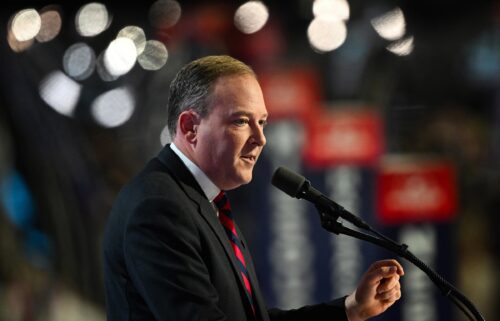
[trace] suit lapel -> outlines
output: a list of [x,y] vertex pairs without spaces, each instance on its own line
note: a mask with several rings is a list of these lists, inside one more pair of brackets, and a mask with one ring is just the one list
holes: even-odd
[[[231,247],[230,242],[216,214],[215,210],[204,194],[201,188],[191,173],[184,164],[167,144],[159,154],[158,158],[167,168],[169,172],[176,180],[187,195],[191,199],[198,205],[198,211],[213,231],[223,248],[231,264],[233,271],[239,280],[242,291],[244,292],[245,286],[239,269],[237,260]],[[257,281],[252,264],[250,275],[250,281],[253,287],[258,291],[258,288],[255,288]],[[243,252],[247,263],[251,261],[246,249],[246,247]],[[242,295],[247,303],[248,309],[251,309],[246,295]],[[254,301],[257,296],[261,299],[259,295],[254,295]],[[262,307],[262,302],[259,302],[258,306]]]

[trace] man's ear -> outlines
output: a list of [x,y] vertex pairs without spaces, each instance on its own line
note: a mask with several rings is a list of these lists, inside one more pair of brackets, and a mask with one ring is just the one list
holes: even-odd
[[201,118],[195,111],[191,110],[186,110],[181,113],[179,117],[178,126],[178,132],[190,143],[195,143],[197,135],[197,129]]

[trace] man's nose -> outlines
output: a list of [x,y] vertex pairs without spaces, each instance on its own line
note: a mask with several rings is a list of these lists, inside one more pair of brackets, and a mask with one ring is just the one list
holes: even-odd
[[259,124],[253,129],[253,133],[252,138],[253,138],[253,142],[259,146],[264,146],[266,143],[266,138],[264,132],[264,127]]

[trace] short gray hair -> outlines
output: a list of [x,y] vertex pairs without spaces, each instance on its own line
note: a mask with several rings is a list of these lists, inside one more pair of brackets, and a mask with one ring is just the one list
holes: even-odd
[[241,75],[251,75],[255,77],[255,74],[251,67],[240,61],[227,55],[221,55],[219,56],[207,56],[193,61],[184,66],[177,74],[170,85],[170,93],[168,101],[168,113],[167,124],[171,138],[175,137],[177,121],[181,113],[186,110],[191,109],[198,113],[202,118],[209,114],[209,97],[212,87],[216,80],[224,76]]

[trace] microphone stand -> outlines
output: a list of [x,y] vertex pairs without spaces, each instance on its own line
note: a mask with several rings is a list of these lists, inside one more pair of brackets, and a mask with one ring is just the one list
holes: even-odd
[[441,291],[444,296],[448,298],[471,320],[484,321],[483,317],[471,301],[451,284],[408,250],[408,245],[404,244],[400,244],[374,230],[367,224],[365,229],[376,236],[361,232],[345,227],[342,223],[338,221],[339,215],[335,209],[331,207],[326,208],[315,205],[320,215],[321,223],[323,228],[338,235],[343,234],[372,243],[395,253],[399,256],[407,260],[422,270]]

